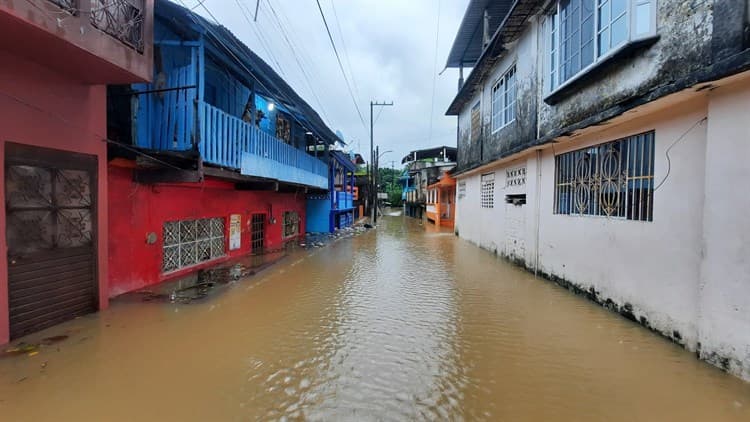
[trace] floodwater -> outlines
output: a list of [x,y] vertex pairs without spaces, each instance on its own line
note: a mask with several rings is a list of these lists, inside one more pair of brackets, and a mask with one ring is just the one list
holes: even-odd
[[405,217],[384,217],[378,229],[318,249],[299,251],[251,277],[228,284],[205,300],[188,303],[116,300],[109,310],[57,326],[22,340],[28,343],[49,339],[33,351],[0,357],[0,419],[4,421],[87,420],[367,420],[566,420],[585,421],[750,420],[750,385],[701,362],[678,346],[555,285],[533,277],[466,242]]

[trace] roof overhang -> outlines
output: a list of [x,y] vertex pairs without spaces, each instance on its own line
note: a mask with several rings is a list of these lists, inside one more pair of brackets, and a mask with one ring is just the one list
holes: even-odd
[[432,148],[412,151],[402,159],[402,164],[423,159],[431,159],[435,158],[440,159],[445,159],[447,156],[448,162],[456,162],[457,152],[457,148],[446,146],[440,146]]
[[506,50],[504,46],[509,43],[517,40],[527,25],[529,17],[533,16],[541,7],[544,2],[537,0],[515,0],[509,11],[493,35],[488,45],[481,54],[472,71],[447,110],[445,115],[458,115],[467,102],[471,100],[492,69],[495,64]]
[[489,22],[488,29],[490,36],[496,30],[512,5],[513,0],[470,0],[451,49],[445,67],[472,67],[482,54],[483,48],[484,26],[484,12],[487,11]]

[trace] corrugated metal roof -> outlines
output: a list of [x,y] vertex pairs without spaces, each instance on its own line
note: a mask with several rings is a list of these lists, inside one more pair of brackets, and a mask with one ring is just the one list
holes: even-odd
[[331,157],[340,163],[347,171],[354,172],[357,170],[357,167],[349,155],[343,152],[334,150],[329,152],[331,152]]
[[492,36],[505,17],[514,2],[513,0],[470,0],[448,57],[446,67],[458,67],[463,66],[472,67],[481,56],[483,49],[482,41],[484,29],[484,11],[487,10],[489,18],[489,36]]
[[467,102],[472,98],[496,63],[505,51],[504,44],[516,40],[527,25],[529,17],[537,14],[545,0],[516,0],[505,18],[496,31],[486,49],[480,56],[477,63],[447,110],[446,115],[458,115]]
[[[233,63],[236,71],[235,77],[241,80],[249,86],[254,86],[258,93],[279,102],[298,120],[311,132],[326,143],[333,144],[338,141],[342,142],[330,128],[325,124],[316,111],[295,92],[271,67],[244,44],[229,30],[225,27],[211,22],[197,14],[168,0],[156,0],[154,9],[156,17],[160,19],[176,33],[188,39],[197,39],[201,33],[205,38],[209,47],[208,52],[225,63]],[[251,71],[251,75],[246,74],[245,67]]]
[[443,151],[450,162],[455,162],[457,155],[457,148],[446,146],[440,146],[432,148],[413,151],[402,159],[402,164],[413,161],[434,158],[443,158]]

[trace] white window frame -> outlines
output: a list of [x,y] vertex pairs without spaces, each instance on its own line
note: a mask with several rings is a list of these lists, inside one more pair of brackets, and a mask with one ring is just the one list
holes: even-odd
[[[492,135],[511,123],[516,119],[517,81],[517,76],[516,65],[515,63],[510,66],[491,88],[491,100],[492,112],[491,119]],[[509,109],[512,113],[512,116],[508,116]]]
[[[561,9],[560,4],[566,0],[557,0],[546,20],[545,41],[546,73],[549,79],[543,84],[548,96],[567,86],[630,45],[656,36],[656,28],[657,0],[593,0],[593,55],[593,61],[566,78],[562,80],[562,68],[565,62],[565,58],[561,57],[563,50],[563,40],[561,40]],[[611,12],[612,1],[625,1],[624,18],[627,23],[626,28],[627,33],[623,41],[616,45],[610,45],[607,50],[600,53],[600,34],[607,31],[611,40],[611,32],[609,26],[613,21],[610,13],[606,27],[600,27],[600,10],[603,6]],[[581,30],[580,21],[581,5],[577,15],[579,19],[577,30],[572,31],[578,38],[578,49],[573,52],[572,56],[578,55],[580,61],[581,47]],[[582,0],[568,0],[576,2],[580,5]]]

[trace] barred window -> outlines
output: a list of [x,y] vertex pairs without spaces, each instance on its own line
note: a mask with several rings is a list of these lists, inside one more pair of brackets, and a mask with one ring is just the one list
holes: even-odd
[[299,217],[297,211],[285,211],[283,215],[283,233],[285,238],[297,235],[299,232]]
[[165,222],[163,226],[163,257],[162,270],[166,273],[214,259],[225,255],[225,223],[223,218],[200,219]]
[[481,208],[494,208],[494,194],[495,176],[495,172],[481,175]]
[[654,155],[654,131],[637,135],[555,156],[556,183],[555,190],[555,214],[592,215],[615,217],[639,221],[653,221]]

